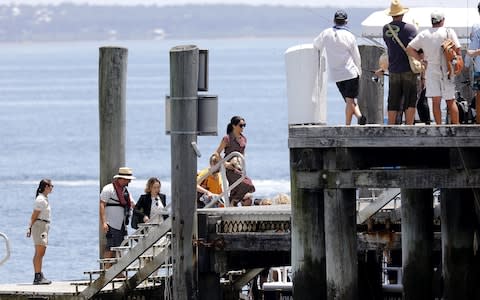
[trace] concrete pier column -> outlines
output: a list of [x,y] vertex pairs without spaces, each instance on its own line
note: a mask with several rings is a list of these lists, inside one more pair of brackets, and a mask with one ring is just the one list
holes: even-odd
[[477,299],[473,294],[474,289],[469,288],[472,283],[472,277],[474,273],[474,224],[475,217],[473,203],[473,193],[471,189],[441,189],[441,207],[442,253],[444,288],[443,299],[453,299],[457,300],[470,299]]
[[346,300],[358,299],[358,271],[356,221],[356,189],[325,189],[325,239],[326,261],[327,299]]
[[433,299],[432,283],[433,281],[433,263],[432,259],[433,239],[433,191],[430,189],[403,189],[401,194],[402,236],[402,256],[403,278],[403,300]]

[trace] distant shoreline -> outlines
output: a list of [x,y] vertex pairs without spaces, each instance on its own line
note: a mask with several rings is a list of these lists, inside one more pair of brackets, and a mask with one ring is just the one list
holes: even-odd
[[[1,4],[0,9],[0,43],[51,42],[137,40],[151,40],[160,39],[173,40],[200,39],[255,38],[269,38],[314,37],[322,30],[331,26],[332,17],[337,8],[327,7],[305,7],[233,5],[195,5],[173,6],[99,6],[69,4],[51,5],[9,5]],[[371,13],[379,8],[348,8],[349,26],[354,33],[361,35],[361,22]]]

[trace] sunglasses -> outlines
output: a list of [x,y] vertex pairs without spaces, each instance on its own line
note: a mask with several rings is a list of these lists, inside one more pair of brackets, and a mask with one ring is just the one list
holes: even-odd
[[244,124],[239,124],[238,126],[242,128],[245,128],[246,126],[245,122]]

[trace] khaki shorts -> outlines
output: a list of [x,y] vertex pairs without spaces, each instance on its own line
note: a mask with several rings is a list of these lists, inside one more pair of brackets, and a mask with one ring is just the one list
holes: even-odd
[[47,246],[48,244],[48,239],[49,223],[42,221],[38,220],[34,222],[34,223],[31,230],[31,236],[35,245],[40,245]]
[[425,85],[426,85],[426,97],[430,98],[433,97],[440,97],[446,100],[450,100],[455,99],[455,86],[454,75],[449,80],[446,75],[436,74],[431,73],[427,73]]

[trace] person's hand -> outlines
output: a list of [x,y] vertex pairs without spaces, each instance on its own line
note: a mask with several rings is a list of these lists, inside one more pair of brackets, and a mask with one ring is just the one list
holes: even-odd
[[103,230],[105,234],[106,233],[108,232],[108,226],[107,222],[104,222],[102,226],[103,226]]
[[26,238],[27,236],[29,238],[31,235],[31,228],[30,226],[27,230],[26,234]]
[[149,221],[149,217],[145,215],[143,218],[143,222],[146,223]]
[[384,76],[384,73],[383,69],[379,68],[381,69],[378,69],[374,72],[375,76],[379,78]]
[[233,164],[229,162],[225,162],[225,168],[230,170],[234,170],[235,168]]

